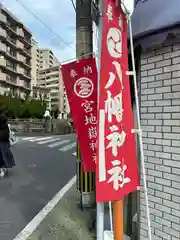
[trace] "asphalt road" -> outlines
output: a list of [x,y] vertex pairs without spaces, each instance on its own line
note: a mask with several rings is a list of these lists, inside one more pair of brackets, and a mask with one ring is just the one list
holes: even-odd
[[[25,138],[19,141],[16,145],[11,148],[14,155],[17,166],[9,172],[9,176],[6,178],[0,181],[0,240],[13,240],[16,236],[54,196],[75,174],[76,157],[71,154],[76,149],[73,149],[75,140],[75,135],[68,135],[60,137],[56,136],[56,140],[60,143],[60,147],[55,143],[53,148],[53,141],[50,137],[46,140],[42,139],[30,141]],[[67,147],[63,148],[66,144],[70,144],[71,148]],[[49,147],[48,141],[50,142],[51,139],[51,147]],[[62,151],[58,150],[61,146]],[[63,140],[70,140],[68,141]]]

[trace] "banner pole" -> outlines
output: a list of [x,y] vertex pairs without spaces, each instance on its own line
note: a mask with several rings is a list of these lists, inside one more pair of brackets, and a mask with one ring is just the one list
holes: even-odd
[[114,233],[114,240],[123,240],[124,238],[123,220],[123,200],[117,200],[119,201],[114,201],[113,204],[113,210],[114,212],[113,217]]
[[135,64],[134,55],[134,49],[133,42],[132,29],[131,20],[131,16],[128,16],[129,27],[130,41],[131,54],[132,62],[133,77],[135,94],[136,109],[137,119],[138,130],[139,138],[140,152],[142,168],[143,175],[144,189],[145,198],[146,206],[147,217],[148,227],[148,239],[151,240],[152,240],[151,230],[150,213],[148,197],[147,184],[146,174],[145,167],[144,155],[143,146],[142,136],[140,118],[139,102],[138,93],[137,83],[136,74]]
[[[98,32],[98,57],[97,61],[98,79],[98,105],[99,105],[100,87],[100,74],[101,56],[102,34],[103,30],[102,21],[103,14],[104,0],[99,0],[99,15]],[[97,201],[96,208],[96,239],[99,240],[104,240],[104,203],[98,203]]]

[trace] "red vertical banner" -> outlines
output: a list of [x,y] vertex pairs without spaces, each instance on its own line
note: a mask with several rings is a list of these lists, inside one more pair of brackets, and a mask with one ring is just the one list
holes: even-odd
[[60,71],[62,70],[62,75],[68,98],[69,103],[75,128],[76,128],[76,134],[77,134],[81,152],[83,165],[85,172],[95,172],[96,166],[95,162],[96,160],[97,138],[97,72],[96,63],[94,58],[89,58],[87,59],[83,59],[77,62],[77,61],[62,65]]
[[127,19],[121,8],[116,6],[116,1],[112,0],[104,0],[104,12],[103,23],[102,46],[101,56],[100,77],[100,90],[98,116],[98,137],[97,160],[96,197],[97,202],[103,202],[123,199],[125,195],[136,190],[139,185],[138,166],[136,156],[136,149],[135,136],[132,132],[134,126],[131,102],[129,78],[127,74],[128,68],[127,27]]

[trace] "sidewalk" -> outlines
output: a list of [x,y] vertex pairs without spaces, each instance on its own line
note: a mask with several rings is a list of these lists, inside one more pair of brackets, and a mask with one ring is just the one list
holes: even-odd
[[90,220],[90,211],[85,210],[81,211],[78,207],[76,201],[76,186],[73,186],[71,189],[55,207],[52,211],[43,221],[38,227],[35,231],[27,240],[94,240],[93,236],[89,233],[88,226],[88,224]]

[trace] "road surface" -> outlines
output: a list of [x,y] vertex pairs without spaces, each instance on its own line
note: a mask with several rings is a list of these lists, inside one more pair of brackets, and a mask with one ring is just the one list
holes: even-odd
[[11,148],[16,161],[17,167],[11,170],[8,177],[0,181],[0,239],[5,240],[13,240],[18,234],[54,196],[75,174],[76,156],[75,158],[76,144],[76,137],[73,135],[57,136],[21,137],[16,145]]

